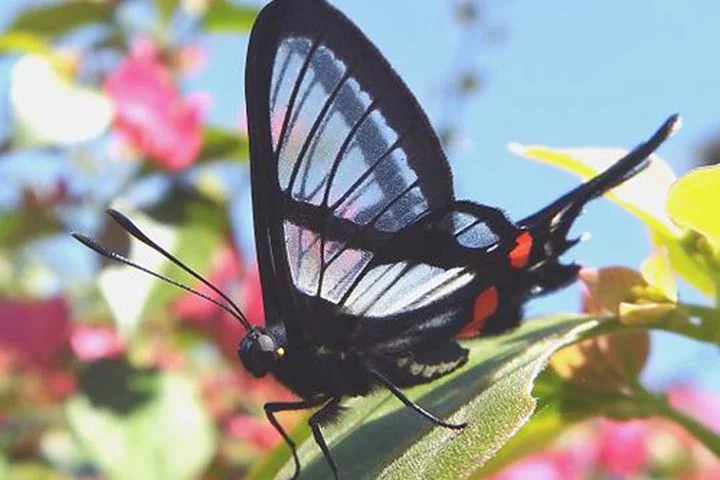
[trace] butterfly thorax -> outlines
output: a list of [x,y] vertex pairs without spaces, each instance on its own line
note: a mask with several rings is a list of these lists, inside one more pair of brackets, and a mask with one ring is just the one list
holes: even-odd
[[285,347],[283,357],[279,358],[271,372],[281,383],[303,398],[311,398],[319,395],[328,396],[354,396],[367,394],[372,388],[372,383],[363,359],[355,352],[350,349],[345,350],[318,344],[307,343],[300,346],[293,346],[289,345]]

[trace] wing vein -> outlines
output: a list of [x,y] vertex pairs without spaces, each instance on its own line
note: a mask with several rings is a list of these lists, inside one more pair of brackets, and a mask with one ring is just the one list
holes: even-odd
[[[414,267],[414,265],[406,264],[402,269],[390,283],[386,285],[384,289],[379,292],[372,301],[368,301],[365,308],[360,313],[360,315],[365,315],[367,312],[383,295],[392,290],[392,289],[402,278],[406,273]],[[392,270],[392,266],[386,270],[379,276],[378,275],[377,281],[388,274]]]
[[[399,136],[397,140],[365,171],[333,205],[329,207],[330,212],[334,212],[351,193],[358,188],[359,185],[367,179],[383,160],[399,146],[402,140],[403,136]],[[340,248],[325,265],[326,268],[336,261],[343,252],[345,252],[351,243],[364,232],[368,225],[362,227],[360,231]],[[367,224],[372,224],[388,208],[393,204],[391,203]],[[414,187],[416,183],[408,187],[408,191]],[[403,192],[400,196],[404,195],[407,192]]]
[[[413,189],[419,185],[419,180],[416,180],[409,185],[405,190],[398,195],[377,213],[370,222],[363,226],[357,234],[352,238],[356,238],[364,233],[388,210],[400,199]],[[343,306],[350,294],[359,283],[359,282],[367,273],[373,262],[369,262],[363,269],[353,282],[353,283],[348,289],[338,303],[338,308]],[[342,250],[346,249],[348,243],[352,243],[351,239]],[[419,215],[420,216],[427,212]]]
[[[322,206],[326,208],[328,201],[330,192],[340,164],[352,140],[356,135],[360,127],[375,109],[378,101],[377,97],[371,102],[363,113],[353,125],[335,157],[328,176],[322,202]],[[331,214],[325,218],[320,230],[320,271],[316,295],[317,298],[321,295],[323,282],[327,267],[325,264],[325,247],[328,223],[327,219]]]
[[[282,82],[278,81],[276,84],[270,97],[270,104],[273,109],[277,104],[277,100],[281,86]],[[278,78],[283,78],[287,72],[288,67],[289,67],[292,57],[289,53],[284,60],[279,72]]]
[[[274,166],[276,173],[278,170],[281,149],[285,142],[289,126],[290,120],[292,116],[300,86],[310,65],[311,60],[315,52],[321,43],[327,32],[327,28],[317,37],[313,41],[306,57],[296,79],[291,93],[288,102],[278,140],[274,153]],[[295,295],[291,295],[291,301],[293,305],[293,310],[297,310],[297,299]],[[304,331],[306,326],[302,325],[302,320],[298,319],[301,327]],[[306,99],[301,99],[302,104]],[[300,105],[298,112],[302,109]],[[277,175],[275,180],[278,181]],[[278,82],[282,81],[279,78]]]
[[354,124],[349,132],[335,158],[328,177],[322,204],[327,207],[330,191],[342,158],[343,158],[352,140],[355,136],[360,127],[369,116],[376,108],[378,100],[374,99],[369,105],[368,107]]
[[350,70],[347,70],[343,75],[326,100],[321,110],[316,117],[307,136],[304,141],[298,157],[295,162],[286,192],[292,192],[297,175],[311,142],[315,137],[315,135],[320,127],[321,122],[334,102],[337,96],[347,80],[350,76]]
[[[399,146],[402,140],[403,136],[399,136],[397,140],[377,158],[373,164],[369,166],[366,170],[333,205],[328,208],[331,215],[338,207],[363,181],[367,179],[382,161]],[[373,111],[372,103],[364,116],[360,117],[359,121],[354,125],[352,131],[345,139],[350,141],[357,132],[357,130],[367,116]],[[308,246],[309,247],[300,253],[305,254],[309,251],[321,240],[317,235],[315,241]],[[323,185],[322,183],[316,187],[307,198],[313,198],[319,191]],[[336,259],[336,255],[328,262],[331,263]],[[341,148],[340,153],[344,156],[345,151]],[[340,155],[338,155],[335,161],[339,163]],[[349,145],[349,141],[346,141],[347,145]]]
[[404,133],[381,155],[378,158],[346,191],[343,195],[342,195],[329,207],[331,212],[333,212],[357,189],[374,171],[385,158],[398,148],[404,137]]
[[[283,145],[288,129],[291,117],[292,116],[300,86],[310,65],[311,60],[314,53],[319,46],[324,35],[324,33],[315,39],[310,48],[293,86],[293,89],[290,96],[284,118],[275,152],[275,164],[277,168],[280,155],[281,146]],[[300,109],[298,108],[298,113]]]

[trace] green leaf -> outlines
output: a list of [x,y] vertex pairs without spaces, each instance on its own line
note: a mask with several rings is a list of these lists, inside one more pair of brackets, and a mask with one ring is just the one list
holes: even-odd
[[[275,478],[278,473],[288,461],[290,453],[286,444],[282,441],[268,454],[267,454],[262,461],[256,463],[248,474],[245,480],[259,480]],[[297,444],[301,441],[309,438],[311,434],[311,430],[307,422],[308,414],[305,419],[300,420],[290,434]]]
[[707,295],[713,295],[715,291],[715,284],[712,276],[706,265],[698,261],[696,257],[689,252],[681,243],[680,239],[675,235],[666,231],[656,230],[651,229],[650,234],[653,245],[657,247],[666,249],[672,268],[677,273],[690,284],[701,292]]
[[55,215],[53,206],[34,204],[26,202],[20,207],[10,211],[0,212],[0,245],[11,248],[20,246],[29,240],[59,232],[64,228]]
[[160,17],[163,22],[167,22],[172,16],[180,0],[155,0],[156,8]]
[[[594,417],[603,416],[620,420],[661,416],[676,422],[683,426],[694,435],[711,451],[718,452],[720,448],[720,439],[711,430],[670,407],[664,397],[651,394],[635,380],[614,390],[610,389],[600,390],[593,388],[586,388],[596,379],[601,379],[606,374],[601,365],[597,366],[593,365],[597,372],[589,372],[585,379],[579,377],[580,382],[566,382],[556,368],[547,368],[535,380],[533,394],[538,403],[537,409],[530,420],[482,468],[475,472],[475,478],[484,478],[494,474],[525,456],[544,449],[556,438],[565,431],[583,421]],[[617,355],[609,352],[608,358],[604,360],[609,366],[618,362]],[[648,332],[622,328],[625,334],[635,335]],[[613,327],[611,323],[605,323],[601,328]],[[572,349],[582,344],[577,344],[566,348]],[[558,356],[554,356],[552,361],[554,366]],[[593,340],[601,338],[593,335]]]
[[[527,323],[508,335],[469,343],[471,353],[468,365],[456,372],[435,382],[408,390],[407,394],[425,408],[452,422],[468,422],[468,427],[459,432],[433,427],[426,420],[400,404],[391,394],[383,392],[348,402],[349,411],[342,420],[323,429],[344,479],[366,478],[453,479],[472,477],[528,420],[535,409],[536,401],[531,394],[533,382],[553,352],[593,328],[610,322],[585,316],[540,318]],[[324,478],[330,475],[325,461],[313,440],[309,437],[300,446],[302,478]],[[281,446],[249,475],[249,479],[271,478],[279,472],[268,467],[287,461],[279,476],[287,479],[292,473],[293,467],[287,447]]]
[[107,478],[114,480],[192,479],[198,477],[204,470],[215,450],[215,434],[213,424],[201,403],[200,397],[190,380],[175,374],[157,375],[157,388],[152,399],[125,415],[94,405],[86,395],[80,394],[73,397],[66,404],[67,419],[72,429]]
[[0,478],[12,480],[66,480],[67,476],[55,471],[47,465],[38,461],[25,460],[23,461],[17,461],[10,464],[7,469],[7,473]]
[[247,162],[249,155],[249,147],[248,138],[226,129],[219,127],[215,127],[211,126],[204,129],[203,147],[198,157],[198,162],[220,159],[232,159]]
[[641,264],[640,271],[644,279],[649,285],[653,287],[667,299],[675,303],[677,302],[677,287],[667,251],[663,249],[659,249],[654,252]]
[[717,208],[720,203],[720,166],[710,166],[696,169],[679,179],[671,188],[667,200],[667,210],[673,220],[684,228],[693,230],[705,236],[716,246],[720,247],[720,213]]
[[218,0],[211,3],[205,14],[203,21],[206,29],[211,32],[222,32],[245,33],[249,32],[259,11],[257,7],[248,5],[237,5],[227,0]]
[[605,414],[612,416],[625,418],[628,408],[635,414],[646,418],[654,410],[643,404],[637,409],[624,393],[603,392],[595,390],[585,390],[580,386],[565,381],[553,369],[548,368],[539,375],[535,382],[533,394],[538,400],[538,406],[530,421],[523,426],[518,433],[503,446],[492,459],[476,472],[477,478],[483,478],[497,473],[514,462],[528,455],[545,449],[556,438],[570,428],[585,420]]
[[539,408],[529,422],[497,452],[498,453],[476,472],[477,478],[483,478],[496,473],[521,458],[544,448],[567,429],[575,425],[580,418],[569,417],[563,414],[562,407],[559,401],[552,401]]
[[49,52],[51,47],[44,37],[34,33],[20,32],[8,32],[0,35],[0,54],[4,53],[13,54],[24,53],[45,54]]
[[52,37],[62,35],[76,28],[89,24],[107,22],[111,21],[114,9],[114,2],[99,2],[95,0],[72,0],[25,9],[12,23],[8,29],[9,32],[23,32]]

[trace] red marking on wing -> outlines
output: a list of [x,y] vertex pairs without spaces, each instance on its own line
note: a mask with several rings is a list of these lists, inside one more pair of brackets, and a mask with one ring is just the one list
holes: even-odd
[[488,318],[492,316],[497,310],[499,303],[499,297],[497,288],[491,287],[479,293],[475,300],[472,321],[463,328],[457,335],[458,338],[468,338],[475,337],[484,327]]
[[509,258],[511,266],[516,269],[523,268],[528,263],[532,248],[533,242],[532,235],[528,232],[522,232],[516,239],[516,245],[509,254]]

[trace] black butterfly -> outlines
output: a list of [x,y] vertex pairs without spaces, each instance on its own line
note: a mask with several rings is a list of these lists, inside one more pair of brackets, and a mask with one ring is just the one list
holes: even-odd
[[[338,470],[319,426],[336,415],[343,397],[364,395],[383,387],[428,420],[443,427],[461,429],[464,425],[444,422],[406,397],[400,388],[430,382],[465,364],[468,353],[456,340],[500,333],[519,325],[523,304],[531,297],[552,292],[576,280],[578,264],[562,264],[557,258],[579,241],[566,235],[585,204],[648,167],[650,154],[671,134],[678,117],[670,117],[654,136],[602,173],[529,217],[513,224],[500,209],[454,199],[450,169],[438,140],[419,104],[385,59],[354,24],[323,0],[275,0],[261,11],[250,36],[246,76],[255,231],[266,316],[266,327],[251,327],[238,307],[218,290],[228,305],[220,304],[243,324],[248,332],[239,345],[240,361],[256,378],[270,373],[303,399],[295,402],[265,404],[266,415],[293,451],[296,478],[301,468],[294,443],[276,419],[277,412],[320,407],[309,419],[310,428],[337,479]],[[198,277],[195,273],[139,231],[132,222],[114,210],[109,213],[128,232]],[[101,254],[156,275],[77,233],[76,238]]]

